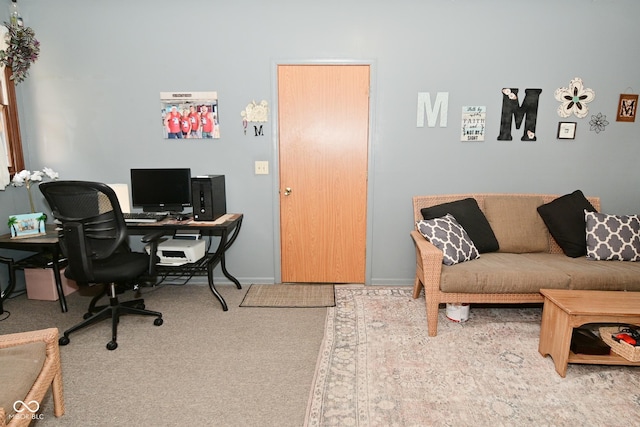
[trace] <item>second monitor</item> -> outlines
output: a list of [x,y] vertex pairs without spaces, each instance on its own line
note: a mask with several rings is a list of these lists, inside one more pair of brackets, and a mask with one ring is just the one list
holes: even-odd
[[199,176],[191,178],[191,186],[192,196],[191,200],[193,208],[193,218],[197,221],[212,221],[227,213],[226,208],[225,175],[207,175],[205,176]]

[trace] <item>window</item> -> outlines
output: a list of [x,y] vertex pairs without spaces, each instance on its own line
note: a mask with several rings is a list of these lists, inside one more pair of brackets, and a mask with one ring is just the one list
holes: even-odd
[[11,70],[5,67],[0,73],[0,84],[1,88],[0,93],[0,140],[4,146],[7,156],[7,162],[10,176],[24,169],[24,160],[19,126],[19,122],[15,90],[15,84],[10,80]]

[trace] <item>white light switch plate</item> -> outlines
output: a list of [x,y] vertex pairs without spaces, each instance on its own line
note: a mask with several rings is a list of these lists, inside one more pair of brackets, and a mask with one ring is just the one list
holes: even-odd
[[256,175],[261,174],[269,174],[269,162],[267,161],[255,161],[255,173]]

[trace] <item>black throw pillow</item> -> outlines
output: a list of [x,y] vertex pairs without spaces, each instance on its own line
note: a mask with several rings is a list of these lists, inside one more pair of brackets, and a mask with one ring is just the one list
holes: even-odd
[[591,212],[596,212],[596,210],[586,198],[580,189],[573,192],[574,193],[567,194],[537,208],[539,214],[548,228],[550,233],[566,255],[575,258],[587,255],[586,240],[586,223],[584,210]]
[[473,197],[442,204],[426,208],[422,208],[421,212],[425,220],[443,217],[447,214],[451,214],[464,229],[476,247],[479,253],[496,252],[499,248],[499,244],[491,227],[483,212],[481,211],[477,202]]

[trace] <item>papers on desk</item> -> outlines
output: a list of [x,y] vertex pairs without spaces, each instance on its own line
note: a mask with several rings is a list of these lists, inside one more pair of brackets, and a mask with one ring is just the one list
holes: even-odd
[[233,219],[236,214],[225,214],[213,221],[197,221],[193,220],[188,222],[189,225],[219,225],[229,221]]

